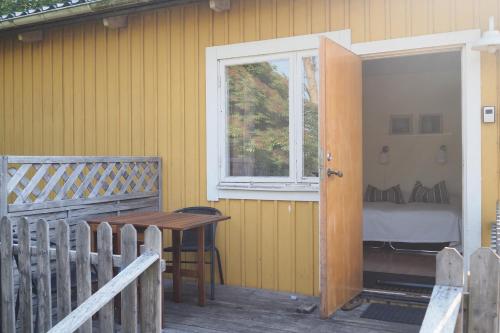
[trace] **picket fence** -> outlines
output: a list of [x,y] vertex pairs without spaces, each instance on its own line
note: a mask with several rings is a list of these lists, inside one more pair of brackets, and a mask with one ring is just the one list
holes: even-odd
[[443,333],[462,332],[493,333],[500,332],[500,257],[491,248],[480,248],[471,255],[470,262],[470,271],[467,281],[467,289],[464,285],[464,259],[456,249],[445,248],[436,257],[436,283],[420,331],[422,333]]
[[[91,333],[93,325],[92,318],[98,312],[96,325],[100,332],[112,332],[119,327],[121,332],[131,333],[140,332],[160,332],[162,323],[161,302],[161,275],[165,265],[161,259],[162,245],[161,233],[157,227],[153,226],[147,228],[144,234],[144,245],[138,257],[137,250],[137,232],[133,226],[127,225],[121,229],[121,255],[112,254],[112,231],[109,224],[103,223],[98,226],[97,252],[91,252],[90,243],[91,236],[89,225],[83,221],[76,226],[76,250],[70,249],[68,224],[63,220],[57,222],[55,232],[55,241],[50,242],[48,222],[42,219],[34,223],[36,227],[35,238],[30,232],[30,222],[24,217],[17,222],[17,233],[13,232],[14,225],[8,217],[3,217],[0,225],[1,332],[8,333],[21,332],[25,333],[40,332],[63,333],[78,331],[84,333]],[[121,325],[115,328],[114,297],[121,293]],[[72,298],[76,294],[77,307],[72,310]],[[52,303],[52,294],[56,294],[56,307]],[[113,268],[119,268],[120,272],[113,277]],[[92,268],[98,275],[96,279],[92,278]]]

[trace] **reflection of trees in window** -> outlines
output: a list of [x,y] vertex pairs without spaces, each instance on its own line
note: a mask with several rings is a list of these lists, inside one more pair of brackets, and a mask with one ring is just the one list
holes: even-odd
[[303,143],[303,177],[318,177],[318,91],[319,93],[318,86],[318,61],[317,57],[305,57],[303,60],[304,71],[303,96],[303,120],[304,124]]
[[273,61],[231,66],[226,67],[226,76],[228,83],[228,115],[227,124],[228,130],[229,176],[289,176],[289,95],[288,60],[276,60]]

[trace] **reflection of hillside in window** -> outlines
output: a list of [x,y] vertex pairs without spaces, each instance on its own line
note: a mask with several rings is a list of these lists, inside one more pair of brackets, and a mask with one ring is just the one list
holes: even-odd
[[229,161],[228,176],[272,176],[285,177],[289,176],[289,61],[286,59],[239,65],[226,66],[228,106],[227,132]]
[[316,56],[303,58],[303,136],[303,177],[318,177],[318,107],[318,84],[319,80],[318,59]]

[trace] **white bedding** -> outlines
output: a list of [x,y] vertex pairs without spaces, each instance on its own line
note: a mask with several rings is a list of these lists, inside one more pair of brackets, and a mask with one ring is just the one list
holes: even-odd
[[461,231],[461,212],[457,204],[452,205],[420,203],[397,204],[386,202],[364,202],[364,241],[383,241],[417,243],[431,243],[450,242],[459,243]]

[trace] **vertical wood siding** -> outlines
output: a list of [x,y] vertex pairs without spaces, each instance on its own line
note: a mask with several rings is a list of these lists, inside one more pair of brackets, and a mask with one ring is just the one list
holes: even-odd
[[[172,209],[192,205],[212,205],[233,217],[230,222],[221,224],[218,234],[218,245],[222,252],[224,270],[229,284],[312,294],[318,294],[318,204],[310,202],[224,200],[214,203],[206,203],[205,88],[205,68],[204,49],[208,46],[351,28],[354,42],[368,41],[475,28],[486,29],[488,15],[500,16],[500,0],[232,0],[230,12],[214,13],[208,7],[207,2],[141,13],[130,17],[128,29],[106,30],[99,21],[47,30],[43,42],[23,45],[10,37],[0,37],[0,154],[95,155],[160,155],[164,160],[165,208]],[[495,220],[495,203],[499,193],[499,122],[482,127],[483,185],[483,241],[487,243],[487,222]],[[500,57],[482,53],[482,105],[499,105]]]

